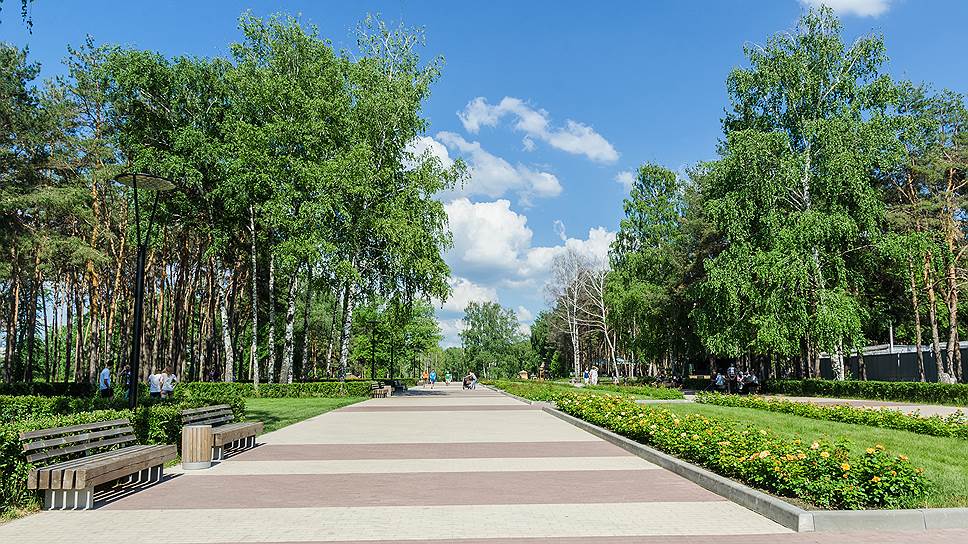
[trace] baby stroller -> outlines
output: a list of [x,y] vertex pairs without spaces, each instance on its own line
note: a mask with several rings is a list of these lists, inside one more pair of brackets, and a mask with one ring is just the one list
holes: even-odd
[[471,389],[471,381],[470,377],[464,377],[462,383],[462,389]]

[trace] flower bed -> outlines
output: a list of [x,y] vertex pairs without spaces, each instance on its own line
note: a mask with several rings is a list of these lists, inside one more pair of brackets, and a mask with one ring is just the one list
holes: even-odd
[[784,440],[768,430],[749,427],[741,428],[729,421],[695,414],[681,416],[667,410],[638,404],[628,397],[563,394],[553,399],[561,411],[683,459],[704,466],[717,473],[784,497],[799,499],[820,508],[844,509],[920,507],[929,484],[921,469],[913,467],[904,455],[892,455],[876,444],[861,455],[850,456],[848,444],[824,441]]
[[865,425],[906,431],[933,436],[952,437],[968,440],[968,419],[963,413],[958,412],[947,417],[938,416],[924,417],[906,414],[900,411],[886,408],[878,409],[858,408],[845,405],[826,406],[813,404],[808,402],[796,402],[783,399],[766,399],[754,396],[745,396],[725,395],[714,393],[702,393],[696,396],[696,402],[728,407],[742,407],[796,415],[813,419]]
[[968,384],[956,384],[913,382],[898,382],[807,379],[803,380],[768,380],[764,385],[763,393],[782,394],[792,396],[812,396],[896,401],[905,402],[916,402],[957,406],[968,406]]

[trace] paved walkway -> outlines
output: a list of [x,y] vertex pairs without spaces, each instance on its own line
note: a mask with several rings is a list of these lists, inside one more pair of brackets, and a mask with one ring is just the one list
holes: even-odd
[[530,406],[488,390],[461,391],[459,386],[414,390],[411,395],[371,400],[314,418],[260,437],[261,446],[234,456],[208,470],[183,473],[175,469],[163,483],[132,493],[108,497],[89,512],[42,512],[0,527],[0,543],[66,542],[199,544],[245,542],[406,542],[410,544],[667,543],[712,542],[730,544],[875,542],[883,544],[915,542],[968,542],[968,531],[896,534],[871,533],[843,535],[794,534],[779,525]]

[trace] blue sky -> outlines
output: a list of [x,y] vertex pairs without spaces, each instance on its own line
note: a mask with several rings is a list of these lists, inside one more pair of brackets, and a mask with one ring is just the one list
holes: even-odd
[[[405,0],[364,2],[288,2],[176,1],[129,2],[36,0],[32,6],[33,34],[28,36],[18,16],[19,0],[4,0],[0,28],[0,40],[29,47],[32,59],[43,63],[45,77],[59,73],[67,44],[80,44],[88,33],[98,41],[156,50],[171,55],[227,55],[229,43],[238,39],[236,17],[247,9],[261,16],[282,10],[314,25],[338,47],[352,47],[352,29],[367,12],[425,28],[428,40],[426,54],[445,56],[445,71],[424,111],[432,123],[426,139],[419,142],[446,158],[465,157],[474,174],[462,191],[445,195],[456,247],[446,257],[454,272],[455,296],[438,311],[449,345],[456,343],[462,308],[468,300],[495,300],[517,311],[524,326],[546,305],[543,287],[550,259],[567,245],[594,256],[603,254],[619,222],[626,188],[617,180],[643,162],[654,161],[676,170],[713,157],[726,100],[724,81],[730,69],[743,64],[743,44],[764,42],[768,35],[791,28],[809,0],[774,0],[607,2],[437,2]],[[841,15],[849,39],[872,32],[884,35],[891,60],[887,69],[892,75],[968,93],[968,60],[961,21],[968,21],[968,2],[960,0],[826,0]]]

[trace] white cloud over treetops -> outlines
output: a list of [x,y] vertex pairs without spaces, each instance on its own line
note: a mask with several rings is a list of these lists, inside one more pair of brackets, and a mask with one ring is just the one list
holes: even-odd
[[853,15],[861,17],[876,17],[887,11],[890,7],[892,0],[800,0],[800,3],[808,7],[819,7],[823,5],[830,7],[833,11],[839,15]]
[[[447,149],[452,150],[463,156],[468,165],[468,177],[462,189],[458,189],[458,194],[469,195],[480,195],[496,198],[512,193],[516,194],[524,205],[529,205],[532,197],[546,198],[558,196],[562,191],[562,187],[557,177],[552,173],[535,169],[521,164],[513,165],[504,159],[486,151],[479,142],[466,140],[458,134],[444,131],[438,133],[432,143],[420,143],[436,154],[442,147],[446,156]],[[452,162],[448,154],[446,160]]]
[[526,133],[524,144],[526,150],[532,150],[535,139],[543,141],[553,147],[572,154],[583,155],[596,162],[611,163],[617,160],[619,155],[613,145],[590,126],[570,119],[566,120],[564,126],[553,126],[548,112],[542,109],[534,109],[519,98],[505,97],[497,104],[489,104],[484,97],[477,97],[470,101],[458,115],[465,129],[472,134],[477,133],[482,126],[496,126],[503,117],[510,115],[516,117],[513,128]]
[[616,182],[622,184],[626,191],[630,191],[635,183],[636,177],[633,171],[620,171],[614,178]]

